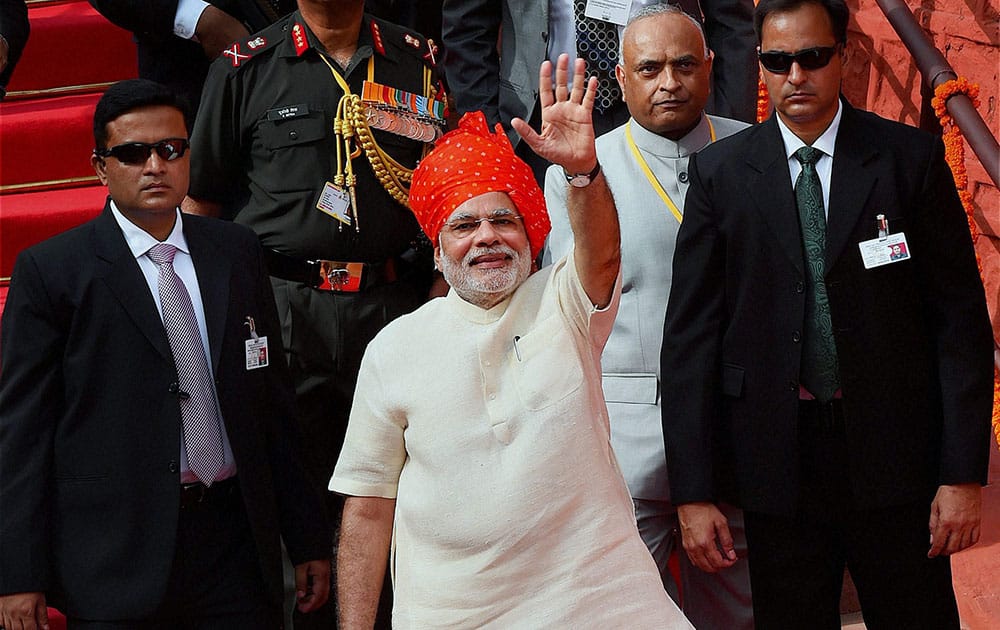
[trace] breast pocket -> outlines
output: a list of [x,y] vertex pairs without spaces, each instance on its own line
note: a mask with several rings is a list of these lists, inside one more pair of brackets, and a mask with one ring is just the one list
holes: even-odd
[[560,317],[551,317],[526,336],[515,338],[515,364],[518,393],[522,403],[528,410],[540,410],[554,405],[579,390],[583,379],[583,371],[572,335]]
[[322,111],[312,111],[285,118],[274,119],[266,117],[258,123],[257,133],[258,145],[263,149],[268,167],[276,176],[268,178],[274,192],[312,190],[330,176],[325,173],[329,166],[328,136],[332,138],[333,130],[326,122],[326,117]]

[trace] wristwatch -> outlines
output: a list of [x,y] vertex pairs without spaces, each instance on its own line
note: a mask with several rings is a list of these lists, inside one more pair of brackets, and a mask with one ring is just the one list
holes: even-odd
[[582,173],[570,174],[564,170],[564,175],[568,183],[573,187],[582,188],[588,186],[601,171],[601,166],[599,161],[595,163],[595,167],[588,173]]

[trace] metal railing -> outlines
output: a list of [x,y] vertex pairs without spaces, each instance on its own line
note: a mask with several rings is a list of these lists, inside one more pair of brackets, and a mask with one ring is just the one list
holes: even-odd
[[[901,0],[875,0],[912,56],[926,83],[932,91],[939,85],[958,77],[955,72],[921,27],[907,5]],[[969,98],[963,94],[954,94],[946,103],[947,109],[995,185],[1000,189],[1000,146]]]

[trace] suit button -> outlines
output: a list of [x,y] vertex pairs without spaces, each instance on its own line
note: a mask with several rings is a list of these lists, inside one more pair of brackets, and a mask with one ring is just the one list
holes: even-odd
[[687,172],[683,171],[681,171],[678,175],[677,177],[679,182],[682,183],[687,183],[688,181],[688,176]]
[[804,284],[803,282],[799,282],[797,283],[796,284],[796,293],[800,294],[804,292]]
[[178,473],[179,471],[179,467],[177,462],[173,460],[171,460],[168,465],[168,471],[172,473]]
[[799,387],[799,384],[794,380],[790,380],[788,385],[789,391],[798,391]]
[[801,336],[800,331],[794,331],[792,337],[793,342],[798,343],[801,341]]
[[298,135],[296,131],[290,131],[289,134],[289,139],[294,140],[296,139]]

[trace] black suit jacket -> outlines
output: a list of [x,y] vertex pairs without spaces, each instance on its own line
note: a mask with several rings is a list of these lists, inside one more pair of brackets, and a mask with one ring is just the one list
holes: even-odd
[[8,43],[9,48],[7,65],[4,70],[0,72],[0,100],[4,96],[6,87],[13,71],[27,42],[30,30],[27,7],[25,0],[0,0],[0,33]]
[[[177,37],[173,32],[178,0],[88,0],[97,11],[111,22],[134,33],[137,45],[139,76],[165,84],[184,96],[190,102],[192,115],[197,111],[204,82],[211,62],[198,42]],[[242,21],[251,33],[259,31],[296,8],[295,0],[276,0],[277,10],[266,0],[211,0],[211,4]]]
[[[928,134],[850,107],[845,103],[833,161],[827,236],[826,275],[844,402],[850,481],[859,508],[883,506],[930,498],[938,485],[986,481],[992,389],[992,336],[967,222],[939,141]],[[780,130],[773,119],[714,144],[692,157],[684,220],[678,237],[662,354],[663,418],[672,497],[676,503],[729,499],[752,511],[788,514],[795,507],[798,491],[798,385],[806,281],[796,208]],[[865,270],[857,243],[877,237],[875,215],[886,215],[891,232],[905,232],[912,259]]]
[[[0,593],[42,591],[69,616],[96,619],[136,619],[151,614],[163,597],[174,553],[179,506],[180,410],[171,386],[177,378],[168,340],[150,290],[108,207],[98,218],[22,252],[15,265],[2,324],[2,372],[0,376]],[[331,542],[320,499],[293,453],[293,404],[272,293],[254,233],[232,223],[184,215],[184,231],[199,278],[219,401],[237,465],[241,491],[258,550],[262,571],[275,603],[282,602],[281,534],[295,563],[329,557]],[[258,334],[269,336],[270,366],[245,370],[246,316],[255,317]]]

